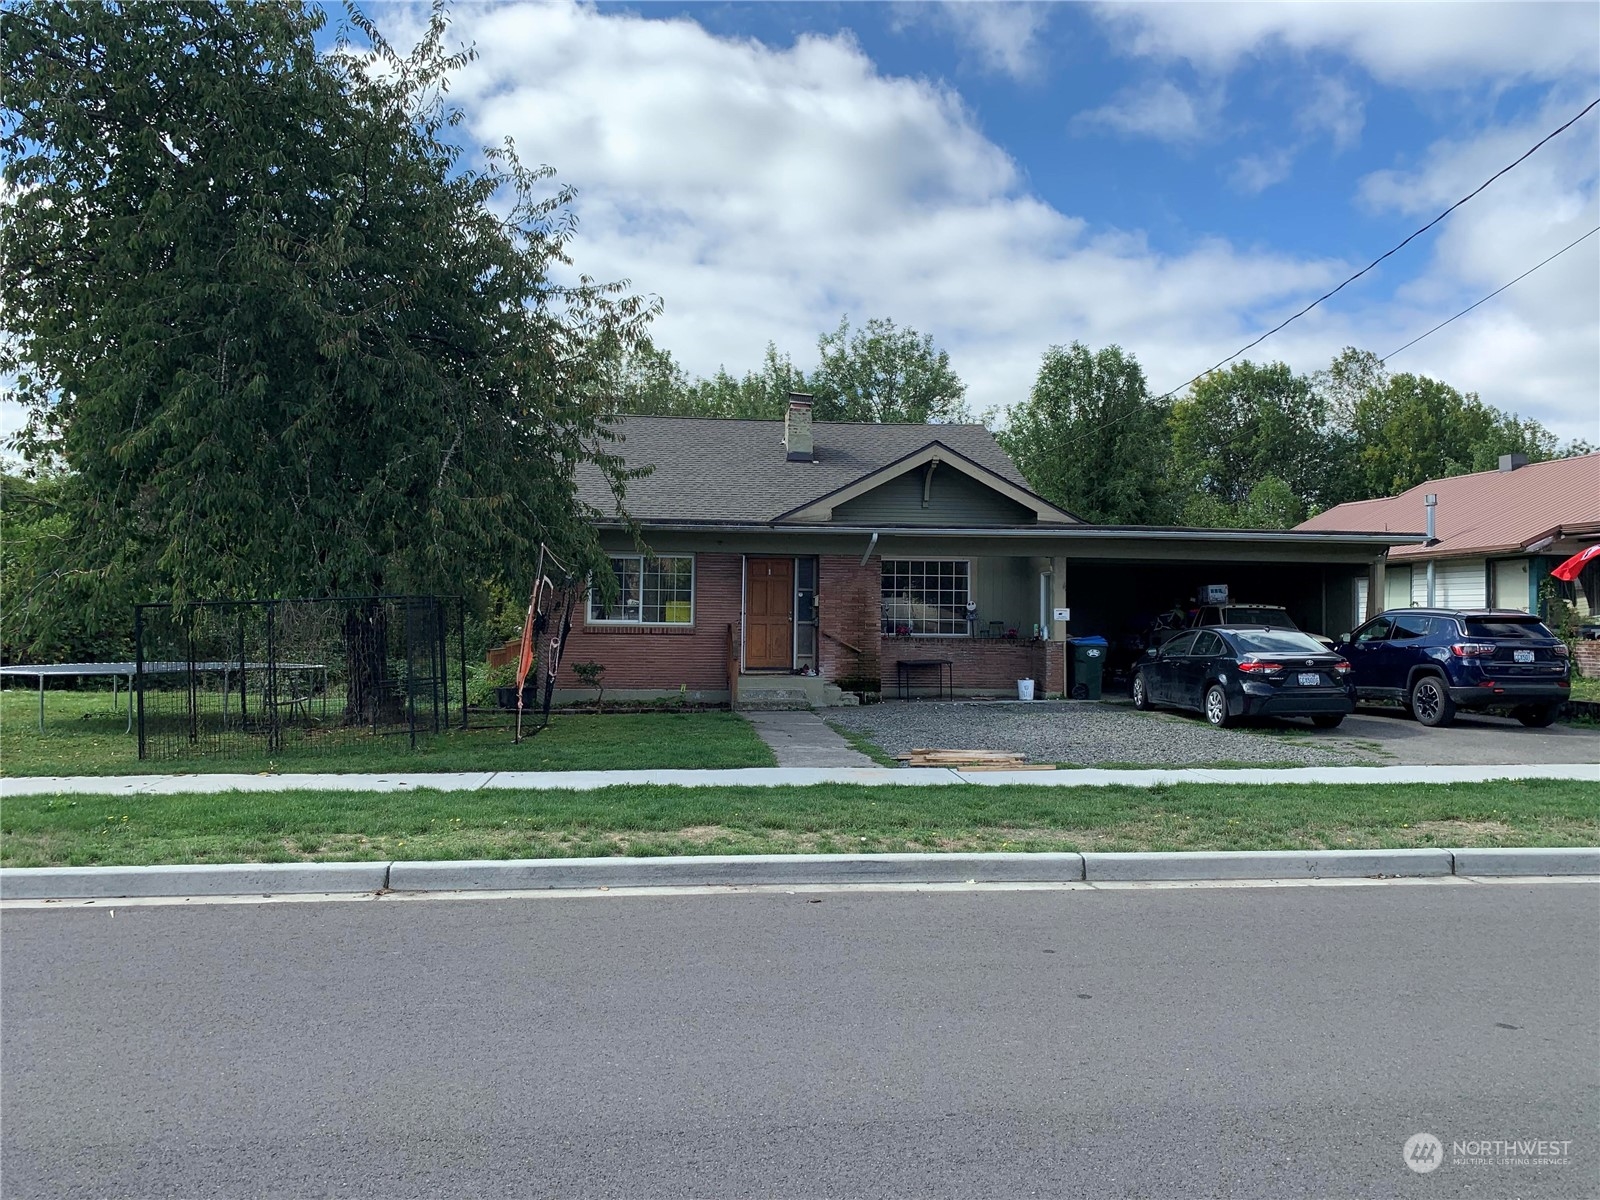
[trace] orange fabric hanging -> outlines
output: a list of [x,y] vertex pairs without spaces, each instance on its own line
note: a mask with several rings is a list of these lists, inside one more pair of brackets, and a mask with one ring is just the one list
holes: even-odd
[[521,641],[518,669],[516,675],[516,685],[518,689],[518,707],[521,708],[521,692],[532,665],[534,654],[534,631],[536,599],[530,599]]

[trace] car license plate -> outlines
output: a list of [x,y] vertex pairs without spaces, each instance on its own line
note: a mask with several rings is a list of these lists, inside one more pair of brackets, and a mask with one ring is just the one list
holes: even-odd
[[1535,653],[1530,650],[1514,650],[1514,661],[1520,663],[1532,663],[1535,659]]
[[1321,684],[1321,676],[1317,673],[1300,673],[1297,678],[1300,686],[1317,686]]

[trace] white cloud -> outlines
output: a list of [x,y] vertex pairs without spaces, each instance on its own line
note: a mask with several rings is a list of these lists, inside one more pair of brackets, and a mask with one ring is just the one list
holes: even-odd
[[900,27],[917,23],[932,23],[954,35],[966,57],[974,58],[983,70],[1024,80],[1036,78],[1042,68],[1042,55],[1037,39],[1049,22],[1048,5],[1007,0],[956,0],[946,3],[901,3],[894,6]]
[[1593,73],[1600,56],[1600,25],[1589,3],[1413,3],[1148,3],[1099,5],[1100,16],[1125,51],[1166,60],[1185,60],[1210,71],[1229,71],[1246,57],[1277,49],[1298,53],[1334,51],[1361,65],[1374,77],[1388,83],[1440,87],[1478,81],[1553,80],[1578,72]]
[[1296,113],[1295,124],[1307,137],[1325,133],[1330,137],[1337,152],[1349,149],[1358,143],[1365,121],[1364,103],[1360,95],[1345,81],[1335,76],[1320,76],[1313,81],[1309,97]]
[[1221,107],[1221,93],[1191,94],[1172,82],[1162,81],[1125,88],[1107,105],[1080,113],[1074,118],[1073,125],[1080,130],[1104,129],[1123,134],[1145,136],[1172,143],[1198,142],[1211,132]]
[[1294,151],[1286,148],[1261,154],[1245,156],[1239,159],[1230,175],[1230,182],[1235,189],[1250,195],[1255,195],[1287,179],[1291,173],[1294,159]]
[[[452,89],[482,142],[513,135],[527,160],[553,163],[579,190],[578,266],[598,278],[624,278],[667,301],[655,335],[693,372],[754,367],[770,339],[809,367],[816,335],[847,312],[857,321],[881,314],[935,336],[967,383],[974,410],[1008,406],[1027,394],[1045,346],[1078,338],[1096,346],[1116,341],[1140,356],[1156,388],[1169,388],[1233,350],[1348,272],[1348,264],[1212,241],[1178,254],[1158,253],[1137,232],[1095,228],[1030,194],[1014,161],[984,137],[958,95],[928,80],[884,77],[850,37],[803,37],[788,48],[714,37],[696,24],[552,5],[462,10],[458,32],[476,42],[481,56]],[[1394,308],[1365,287],[1340,297],[1349,304],[1318,310],[1255,352],[1313,371],[1349,342],[1385,352],[1448,312],[1408,298]],[[1485,363],[1487,384],[1448,362],[1438,373],[1507,407],[1536,408],[1568,437],[1577,433],[1572,401],[1546,403],[1535,374],[1523,389],[1511,370]],[[1551,377],[1594,386],[1594,372],[1561,350]]]
[[[1546,422],[1567,436],[1596,437],[1600,432],[1600,251],[1593,238],[1397,358],[1394,368],[1432,374],[1479,392],[1488,401]],[[1425,270],[1403,288],[1366,344],[1383,355],[1523,273],[1600,222],[1600,113],[1594,113],[1548,144],[1447,218],[1417,250],[1428,257]],[[1476,187],[1581,108],[1583,99],[1571,89],[1556,89],[1539,110],[1518,121],[1436,143],[1413,169],[1376,172],[1362,180],[1359,197],[1375,213],[1395,213],[1419,225]]]

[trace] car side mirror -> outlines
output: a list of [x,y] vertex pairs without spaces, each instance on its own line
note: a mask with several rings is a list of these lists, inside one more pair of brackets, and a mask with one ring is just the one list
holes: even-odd
[[1345,632],[1340,634],[1336,637],[1335,641],[1341,643],[1348,643],[1351,639],[1351,632]]

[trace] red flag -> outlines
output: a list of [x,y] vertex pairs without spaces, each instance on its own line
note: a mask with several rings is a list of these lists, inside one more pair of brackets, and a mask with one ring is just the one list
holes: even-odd
[[1586,548],[1568,559],[1553,569],[1550,574],[1554,577],[1567,582],[1575,581],[1586,565],[1600,556],[1600,543]]
[[522,707],[522,691],[533,661],[534,646],[535,602],[531,599],[522,634],[518,669],[516,675],[516,685],[518,689],[518,708]]

